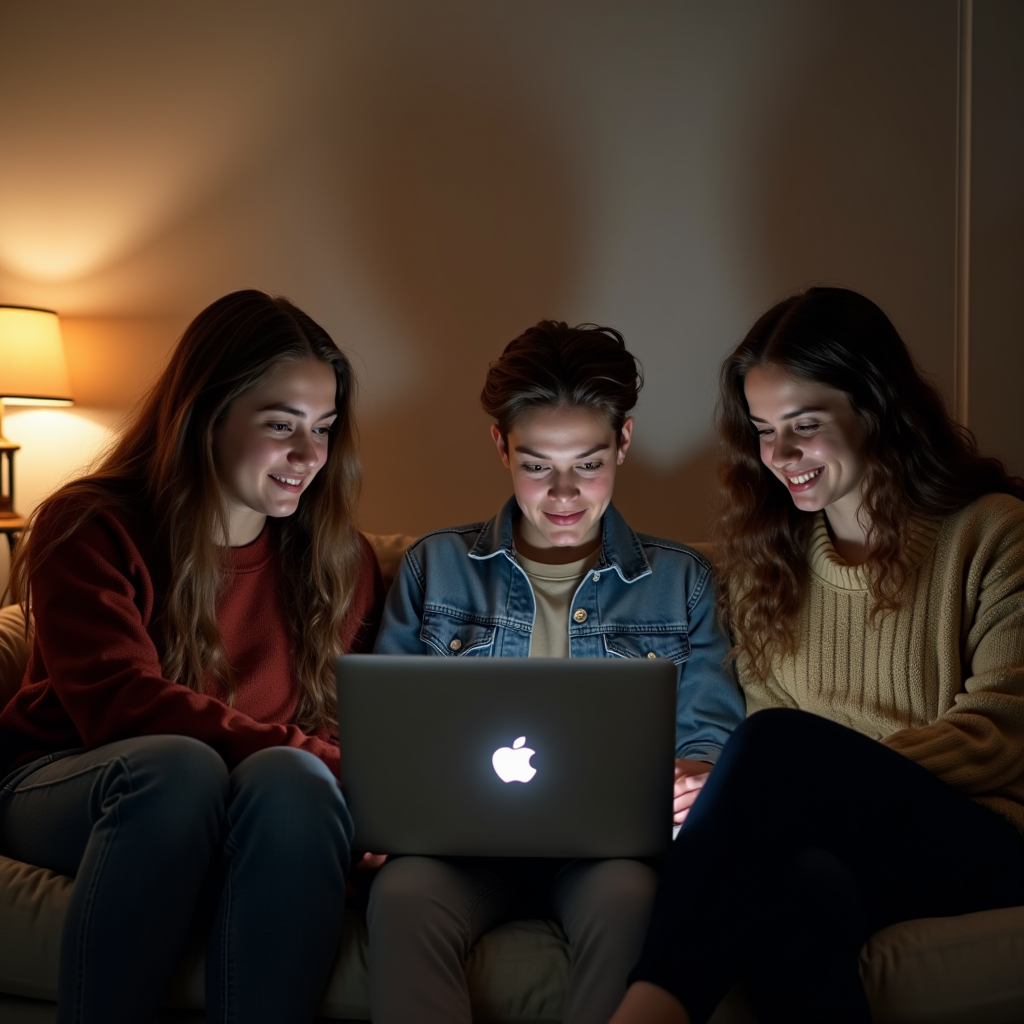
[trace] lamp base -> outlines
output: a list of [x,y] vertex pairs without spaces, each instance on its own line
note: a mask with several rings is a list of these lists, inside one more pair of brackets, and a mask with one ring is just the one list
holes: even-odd
[[19,445],[10,441],[3,437],[2,430],[0,430],[0,521],[23,518],[13,509],[14,491],[14,453],[20,449]]

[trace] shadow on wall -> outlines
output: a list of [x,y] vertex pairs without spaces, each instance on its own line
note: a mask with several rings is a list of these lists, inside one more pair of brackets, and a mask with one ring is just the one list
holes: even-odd
[[[590,263],[584,250],[599,212],[588,208],[583,184],[593,174],[542,107],[508,87],[500,68],[475,68],[469,58],[442,63],[414,47],[391,50],[374,72],[377,94],[365,96],[332,155],[357,208],[339,207],[338,231],[348,250],[358,252],[363,272],[415,344],[421,372],[402,402],[366,410],[360,418],[362,452],[368,472],[359,514],[363,527],[376,532],[418,532],[491,517],[510,492],[509,477],[498,461],[478,397],[489,364],[509,340],[542,317],[563,318],[577,302]],[[709,537],[715,469],[712,447],[705,441],[669,467],[631,456],[620,477],[615,500],[636,530],[698,541]]]
[[685,460],[663,471],[654,465],[629,457],[620,469],[617,477],[615,503],[632,527],[638,531],[687,542],[703,542],[709,539],[714,508],[717,467],[715,446],[709,442],[690,453]]
[[[366,463],[372,467],[401,456],[403,472],[368,478],[362,519],[370,528],[391,531],[424,529],[489,516],[508,490],[497,470],[482,416],[479,434],[467,439],[486,365],[506,341],[532,322],[576,305],[588,228],[600,211],[586,208],[578,187],[588,170],[574,172],[563,142],[544,121],[545,112],[501,93],[501,74],[427,64],[404,51],[389,69],[389,84],[366,109],[351,151],[345,155],[354,194],[360,198],[354,247],[426,356],[419,385],[403,406],[363,418]],[[812,280],[864,290],[892,315],[924,368],[948,388],[951,368],[952,289],[935,285],[952,280],[955,179],[956,3],[948,0],[937,11],[925,0],[910,0],[899,8],[873,2],[866,9],[799,3],[789,10],[791,58],[784,62],[744,34],[753,62],[767,77],[758,89],[750,77],[725,130],[735,136],[718,151],[734,199],[731,269],[752,303],[734,337],[709,339],[725,355],[763,308]],[[637,530],[694,541],[709,536],[716,483],[714,450],[707,440],[669,464],[630,457],[617,490],[617,502]],[[686,299],[686,280],[680,280],[678,298],[664,296],[665,316]]]
[[[927,0],[909,0],[898,7],[873,3],[852,17],[850,10],[807,3],[789,8],[791,60],[782,64],[756,47],[749,48],[751,83],[761,74],[763,89],[751,88],[741,97],[734,125],[736,161],[722,171],[732,178],[737,216],[733,270],[742,280],[742,291],[759,301],[734,338],[718,338],[723,358],[763,310],[787,295],[816,282],[860,289],[883,307],[900,329],[921,366],[951,398],[955,201],[957,4],[948,0],[938,7]],[[631,458],[622,469],[616,502],[636,529],[688,541],[709,538],[718,494],[716,445],[710,438],[679,461],[665,467]],[[743,154],[757,153],[756,173],[736,173]],[[778,12],[760,14],[771,22]],[[637,430],[645,427],[641,409]]]
[[[638,409],[638,435],[665,443],[633,446],[617,499],[639,530],[687,539],[707,537],[714,480],[701,388],[653,387],[683,378],[703,381],[763,308],[813,278],[862,288],[889,310],[926,368],[948,378],[954,211],[956,0],[824,4],[790,0],[778,5],[574,5],[334,5],[261,12],[240,41],[230,18],[208,21],[181,89],[176,88],[185,36],[162,33],[163,15],[122,18],[57,25],[66,52],[103,56],[103,88],[78,94],[78,78],[57,74],[41,112],[76,129],[47,137],[77,140],[109,199],[119,167],[97,137],[147,157],[126,178],[167,186],[139,191],[136,206],[148,212],[91,273],[63,284],[18,282],[0,263],[0,282],[14,301],[153,318],[89,340],[83,323],[80,368],[101,348],[119,371],[92,383],[96,405],[126,407],[159,366],[178,332],[204,304],[234,288],[253,286],[288,295],[320,321],[353,356],[365,382],[360,415],[367,478],[360,518],[374,532],[414,532],[491,515],[508,492],[477,398],[488,364],[508,340],[542,317],[606,319],[642,354],[651,384]],[[224,65],[215,57],[228,43],[238,62]],[[68,198],[91,210],[83,190],[69,187]],[[95,136],[93,111],[111,112]],[[167,164],[163,177],[145,173],[153,161]],[[135,74],[142,58],[154,66],[150,77]],[[15,106],[28,124],[37,108]]]
[[[368,475],[360,515],[366,527],[382,532],[428,529],[491,516],[507,495],[507,476],[501,472],[478,399],[488,365],[511,339],[542,317],[561,317],[573,288],[582,229],[569,163],[538,111],[527,110],[499,91],[500,77],[418,63],[405,54],[392,65],[387,87],[368,103],[351,129],[348,152],[338,155],[359,207],[349,212],[341,229],[354,233],[348,244],[360,254],[366,272],[404,330],[415,339],[422,373],[404,402],[362,416],[361,433],[365,461],[370,467],[401,459],[401,471]],[[467,438],[465,426],[479,419],[479,433]]]
[[737,197],[748,228],[737,271],[744,273],[754,294],[764,295],[766,306],[810,284],[838,285],[859,290],[879,304],[894,321],[920,364],[952,402],[956,195],[956,146],[958,6],[955,0],[907,0],[897,5],[873,2],[846,9],[841,5],[804,5],[804,16],[796,28],[803,40],[800,60],[781,71],[775,87],[752,93],[752,150],[760,154],[757,171]]

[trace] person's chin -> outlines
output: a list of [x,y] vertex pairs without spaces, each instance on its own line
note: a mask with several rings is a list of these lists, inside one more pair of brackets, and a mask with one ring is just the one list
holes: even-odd
[[820,498],[810,493],[796,494],[791,496],[795,505],[799,510],[810,513],[821,511],[825,506],[826,503]]
[[285,501],[279,500],[268,504],[265,514],[273,518],[286,518],[292,515],[296,512],[299,505],[298,496],[293,500]]

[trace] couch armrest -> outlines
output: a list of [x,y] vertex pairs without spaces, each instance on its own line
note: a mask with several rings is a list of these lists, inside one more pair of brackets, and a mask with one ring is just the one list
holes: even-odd
[[5,706],[20,686],[23,680],[31,648],[31,634],[26,635],[25,621],[20,604],[0,608],[0,708]]

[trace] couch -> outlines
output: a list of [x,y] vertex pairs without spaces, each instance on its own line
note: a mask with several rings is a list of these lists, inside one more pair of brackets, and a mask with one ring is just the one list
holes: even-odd
[[[946,918],[904,922],[873,935],[861,952],[861,969],[876,1021],[888,1024],[1007,1024],[1024,1021],[1024,907]],[[44,869],[0,856],[0,1022],[7,1024],[50,1024],[55,1019],[57,972],[61,927],[73,880]],[[471,953],[466,967],[476,1022],[558,1022],[570,954],[560,926],[548,920],[513,921],[484,936]],[[357,912],[348,911],[336,964],[319,1011],[325,1021],[369,1021],[366,926]],[[164,1024],[203,1020],[202,942],[198,936],[183,955],[159,1019]],[[20,684],[28,654],[24,620],[17,605],[0,609],[0,706]],[[409,537],[393,535],[372,537],[386,580],[392,578]],[[713,1017],[713,1024],[748,1024],[755,1019],[738,991],[725,998]],[[960,865],[950,865],[949,884],[955,885]]]

